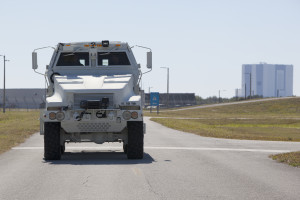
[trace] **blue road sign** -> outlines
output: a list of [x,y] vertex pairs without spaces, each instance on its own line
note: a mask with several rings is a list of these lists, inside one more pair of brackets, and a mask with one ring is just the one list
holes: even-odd
[[150,106],[159,106],[159,93],[157,92],[151,92],[150,95]]

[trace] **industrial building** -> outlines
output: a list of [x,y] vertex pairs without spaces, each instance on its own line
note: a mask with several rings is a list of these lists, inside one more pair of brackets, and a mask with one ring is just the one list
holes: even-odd
[[[6,89],[5,92],[5,107],[8,108],[13,108],[32,109],[36,109],[43,108],[45,105],[45,100],[46,90],[44,89]],[[3,108],[3,89],[0,89],[0,107]]]
[[[170,93],[169,95],[166,93],[160,93],[159,96],[159,101],[160,107],[167,107],[167,105],[170,107],[182,107],[187,106],[196,105],[196,100],[195,93]],[[150,97],[149,93],[145,93],[145,106],[149,106],[150,104]]]
[[258,64],[246,64],[242,65],[242,85],[241,89],[237,92],[237,96],[242,97],[247,97],[256,95],[264,97],[280,97],[293,96],[293,65],[271,64],[263,63]]
[[[45,103],[46,89],[5,89],[5,107],[9,109],[9,108],[16,109],[37,109],[45,107]],[[166,107],[168,100],[168,95],[169,97],[169,107],[180,107],[185,106],[196,105],[196,99],[194,93],[172,93],[168,94],[164,93],[160,93],[160,107]],[[150,98],[149,93],[145,94],[142,92],[143,105],[149,106],[149,100]],[[3,89],[0,89],[0,107],[3,108]]]

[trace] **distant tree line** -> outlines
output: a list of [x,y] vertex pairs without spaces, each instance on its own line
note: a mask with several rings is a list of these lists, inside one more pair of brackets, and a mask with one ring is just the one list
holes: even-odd
[[[203,98],[199,96],[196,95],[195,98],[196,96],[196,101],[198,105],[205,104],[210,104],[223,103],[230,102],[241,101],[245,100],[245,98],[244,97],[240,97],[224,98],[220,97],[222,98],[220,98],[216,96],[206,97],[208,98]],[[256,95],[252,96],[248,96],[246,99],[246,100],[253,99],[263,98],[263,97],[259,95]]]

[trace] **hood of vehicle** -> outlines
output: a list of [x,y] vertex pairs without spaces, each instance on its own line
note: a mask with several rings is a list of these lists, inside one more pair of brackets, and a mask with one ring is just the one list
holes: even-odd
[[107,75],[101,76],[94,76],[90,75],[80,76],[57,76],[56,74],[54,81],[55,81],[55,85],[59,85],[62,89],[63,90],[67,92],[85,92],[88,90],[100,90],[98,89],[107,90],[112,90],[121,89],[125,88],[132,78],[131,74],[127,75],[123,75],[105,76]]
[[133,90],[133,78],[131,74],[126,75],[117,75],[109,76],[105,75],[101,76],[83,75],[77,76],[64,76],[56,75],[54,78],[54,92],[52,96],[46,98],[46,102],[47,106],[63,106],[75,104],[74,99],[80,95],[84,95],[93,96],[94,94],[98,95],[105,94],[105,96],[112,96],[114,100],[113,103],[119,105],[123,101],[127,100],[134,95]]

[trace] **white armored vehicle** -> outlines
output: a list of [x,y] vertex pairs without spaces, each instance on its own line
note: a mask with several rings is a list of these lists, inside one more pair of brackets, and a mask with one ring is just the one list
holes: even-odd
[[[46,70],[45,77],[48,85],[45,110],[41,111],[40,124],[41,122],[41,132],[44,136],[44,156],[46,160],[59,160],[64,152],[66,142],[93,142],[100,144],[107,142],[123,142],[123,149],[129,159],[143,159],[145,125],[143,121],[142,102],[139,85],[142,74],[140,66],[136,61],[130,46],[126,43],[118,42],[111,42],[106,40],[101,42],[59,43]],[[152,69],[152,51],[147,52],[147,68]],[[37,70],[37,56],[36,49],[32,54],[32,61],[33,69]]]

